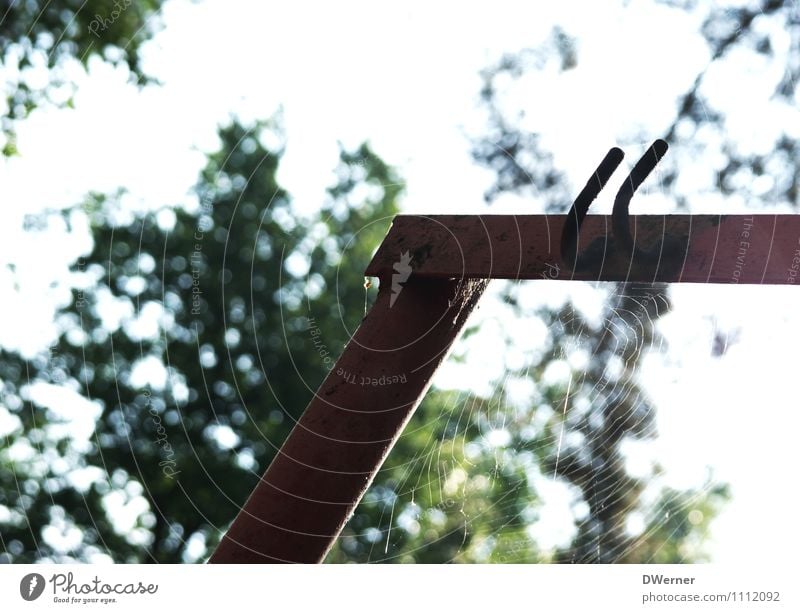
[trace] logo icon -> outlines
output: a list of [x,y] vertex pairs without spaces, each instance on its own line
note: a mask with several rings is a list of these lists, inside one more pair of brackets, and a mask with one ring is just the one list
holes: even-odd
[[395,272],[392,276],[392,285],[391,289],[392,293],[390,297],[390,309],[402,290],[403,285],[411,275],[412,269],[410,265],[412,259],[408,251],[401,254],[400,261],[394,263],[393,268]]
[[36,573],[30,573],[23,577],[20,583],[20,593],[23,599],[27,601],[32,601],[37,599],[43,593],[45,586],[45,581],[43,575]]

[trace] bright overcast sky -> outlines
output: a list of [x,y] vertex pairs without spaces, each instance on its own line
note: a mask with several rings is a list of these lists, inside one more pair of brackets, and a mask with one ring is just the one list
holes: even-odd
[[[492,176],[471,162],[465,132],[477,128],[478,71],[502,53],[540,44],[556,23],[578,40],[578,67],[555,78],[552,70],[509,89],[507,97],[527,113],[526,127],[541,132],[544,146],[554,152],[556,165],[579,186],[606,150],[644,125],[649,138],[660,137],[674,116],[676,99],[708,63],[708,49],[697,31],[699,17],[648,2],[631,2],[623,11],[617,3],[574,1],[554,3],[403,3],[395,9],[381,3],[262,3],[240,0],[168,1],[162,14],[167,27],[144,49],[145,68],[164,85],[137,91],[124,72],[94,61],[86,75],[76,71],[75,109],[36,111],[19,129],[19,157],[0,161],[0,291],[9,296],[0,323],[0,344],[32,350],[53,340],[52,308],[68,297],[65,285],[49,288],[51,281],[65,278],[68,265],[91,245],[85,232],[69,237],[54,228],[46,258],[39,243],[24,240],[21,228],[24,214],[75,204],[89,191],[110,192],[123,185],[133,206],[154,210],[164,205],[186,203],[208,151],[217,147],[216,127],[233,113],[243,118],[267,118],[283,106],[288,146],[279,177],[302,212],[319,208],[338,156],[337,140],[351,147],[365,140],[408,181],[404,211],[429,213],[486,211],[482,195]],[[788,323],[800,304],[795,288],[706,287],[674,287],[675,310],[660,324],[670,348],[666,357],[648,360],[642,379],[658,406],[661,437],[654,452],[668,470],[668,482],[678,486],[698,486],[712,465],[715,476],[732,484],[734,499],[716,524],[715,558],[729,562],[793,556],[785,540],[794,523],[793,450],[800,424],[791,383],[796,376],[793,350],[800,345],[800,332]],[[759,57],[741,56],[734,70],[723,64],[709,72],[709,94],[729,114],[728,128],[748,150],[771,146],[778,129],[798,120],[794,109],[774,109],[765,115],[775,68]],[[705,187],[716,166],[712,153],[681,168],[681,179]],[[720,359],[710,357],[714,326],[724,331],[742,328],[737,343]],[[747,210],[747,202],[693,201],[694,212]],[[509,197],[491,212],[534,212],[541,204]],[[672,205],[651,186],[642,200],[651,212],[667,212]],[[562,300],[567,289],[537,285],[545,301]],[[9,292],[15,280],[3,265],[12,260],[18,269],[19,294]],[[457,371],[445,369],[439,381],[445,384],[457,377]],[[598,202],[598,212],[608,212],[611,202]],[[627,153],[636,160],[642,149]]]

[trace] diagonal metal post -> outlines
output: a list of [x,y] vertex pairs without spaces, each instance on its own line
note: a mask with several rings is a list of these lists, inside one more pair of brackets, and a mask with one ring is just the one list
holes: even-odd
[[376,301],[210,559],[211,563],[321,562],[352,513],[429,386],[433,376],[486,287],[488,280],[409,278],[392,300],[391,278],[383,278]]

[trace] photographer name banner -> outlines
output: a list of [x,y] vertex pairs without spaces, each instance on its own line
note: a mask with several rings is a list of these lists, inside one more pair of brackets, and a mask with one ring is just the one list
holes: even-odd
[[515,610],[534,612],[546,604],[581,611],[706,610],[800,611],[795,581],[786,567],[761,564],[757,567],[706,565],[357,565],[298,566],[246,565],[213,566],[207,565],[17,565],[0,568],[0,590],[4,611],[92,611],[127,612],[183,610],[185,606],[200,606],[203,611],[251,610],[255,604],[262,611],[378,611],[382,612]]

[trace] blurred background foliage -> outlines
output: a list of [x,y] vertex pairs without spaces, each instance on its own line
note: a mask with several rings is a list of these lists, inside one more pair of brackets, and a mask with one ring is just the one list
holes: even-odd
[[[4,562],[62,561],[197,562],[206,559],[327,372],[317,337],[336,358],[365,311],[363,270],[398,210],[403,179],[366,144],[342,151],[326,200],[314,214],[300,215],[276,177],[283,151],[274,145],[285,137],[278,117],[246,126],[234,121],[220,128],[220,149],[211,155],[195,189],[199,205],[167,203],[157,214],[134,214],[124,206],[124,194],[90,194],[72,209],[47,214],[30,227],[31,241],[49,223],[90,221],[93,250],[73,264],[74,298],[58,315],[59,342],[33,360],[0,348],[1,407],[14,425],[0,446],[0,556]],[[655,439],[655,408],[636,379],[643,356],[664,346],[654,326],[671,307],[666,287],[611,286],[600,323],[587,320],[574,305],[528,313],[517,301],[522,285],[508,283],[500,291],[505,310],[519,322],[540,321],[547,331],[543,347],[527,348],[523,365],[512,364],[492,394],[433,388],[420,406],[327,560],[332,562],[684,562],[705,560],[709,525],[730,495],[723,484],[679,492],[664,485],[657,465],[646,475],[633,476],[625,463],[625,445]],[[141,79],[137,47],[157,28],[160,2],[134,2],[98,37],[88,31],[93,19],[110,11],[105,2],[47,4],[19,1],[7,9],[0,26],[0,55],[16,88],[2,112],[5,133],[44,100],[68,103],[61,62],[97,57],[127,64],[134,78]],[[512,192],[541,199],[553,211],[565,211],[575,190],[554,166],[538,136],[519,123],[520,112],[502,104],[503,86],[555,61],[559,71],[570,71],[581,57],[569,33],[557,28],[544,46],[509,53],[484,71],[480,101],[486,113],[485,133],[473,139],[472,157],[495,174],[487,202]],[[753,177],[768,171],[775,179],[768,192],[753,195],[798,205],[797,140],[785,134],[768,155],[746,156],[725,140],[725,117],[702,99],[703,73],[677,104],[667,139],[686,144],[711,131],[721,135],[725,157],[719,172],[721,191],[746,190]],[[793,54],[775,96],[794,101],[798,62],[798,15],[780,2],[764,1],[749,9],[710,8],[702,29],[714,62],[738,45],[771,54],[770,39],[758,23],[766,19],[792,30]],[[553,482],[570,492],[570,536],[553,543],[535,530]],[[34,86],[25,79],[25,66],[45,61],[52,79]],[[662,185],[680,206],[687,204],[674,173],[666,172]],[[553,367],[568,368],[570,385],[555,383],[546,374]],[[574,367],[573,355],[584,355],[585,367]],[[506,393],[513,385],[528,390],[524,395]],[[644,134],[632,131],[628,142],[641,142]],[[3,153],[13,155],[13,139]]]
[[[7,83],[13,83],[13,93],[7,97],[0,109],[2,128],[8,139],[4,149],[5,156],[15,153],[13,137],[14,122],[26,117],[31,110],[44,102],[70,105],[73,91],[70,68],[76,62],[86,66],[90,60],[97,58],[113,63],[124,63],[129,67],[131,79],[143,85],[151,81],[142,70],[138,48],[157,31],[160,25],[158,14],[163,0],[61,0],[57,2],[42,2],[34,0],[11,0],[0,7],[0,46],[3,76]],[[42,79],[36,69],[47,68],[47,78]]]

